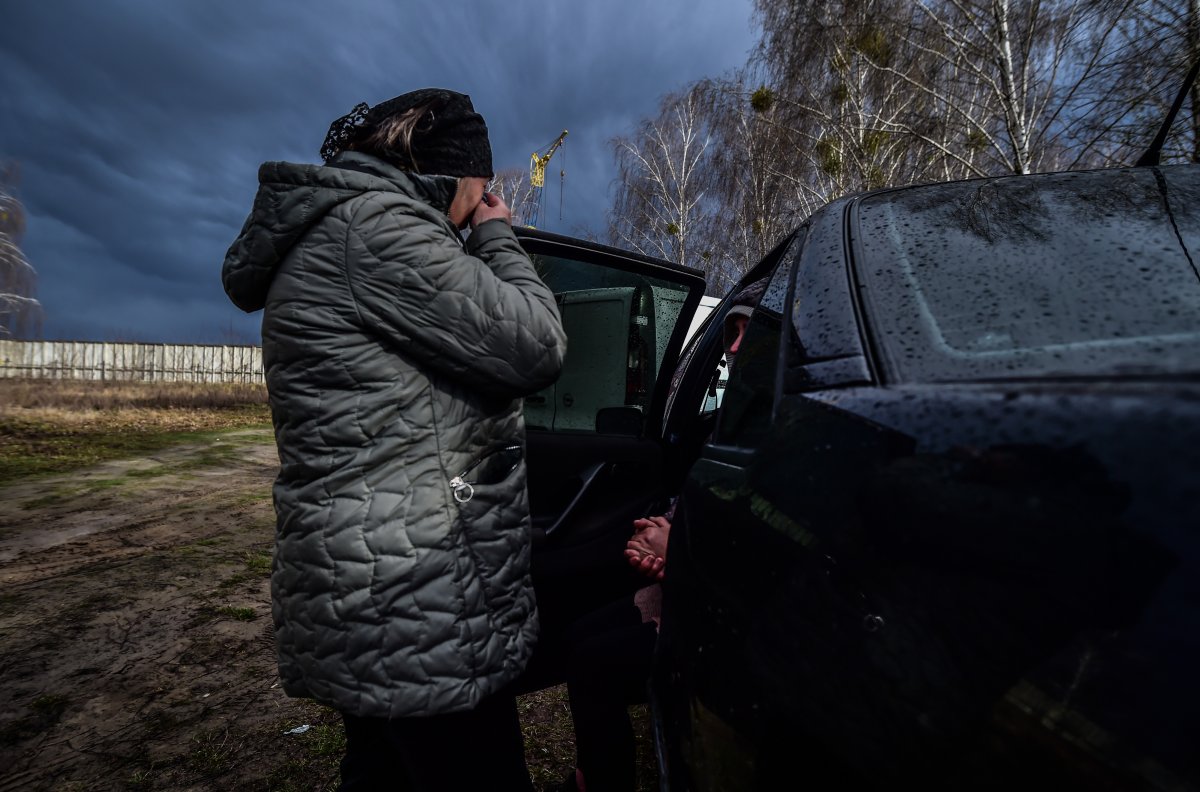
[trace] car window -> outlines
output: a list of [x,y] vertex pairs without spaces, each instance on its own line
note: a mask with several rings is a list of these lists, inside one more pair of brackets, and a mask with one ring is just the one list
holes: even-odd
[[535,253],[531,257],[539,275],[555,294],[569,343],[562,371],[556,383],[525,400],[526,428],[637,435],[641,432],[669,344],[689,293],[686,285],[598,263]]
[[788,302],[786,297],[794,255],[786,255],[766,283],[764,291],[748,322],[738,350],[732,361],[713,439],[717,444],[753,446],[761,441],[770,428],[779,370],[779,356],[783,311]]
[[1154,375],[1200,371],[1200,283],[1194,255],[1182,241],[1196,236],[1197,212],[1184,213],[1169,206],[1196,206],[1200,169],[1184,165],[1161,181],[1153,168],[973,181],[890,192],[863,199],[856,211],[854,266],[862,285],[867,325],[892,377],[909,381],[1020,377],[1025,376]]
[[672,377],[670,401],[673,400],[684,371],[694,363],[698,350],[701,357],[712,362],[703,364],[712,370],[698,408],[699,415],[711,415],[719,408],[728,376],[728,369],[723,352],[720,348],[719,331],[710,329],[720,325],[724,301],[705,296],[692,319],[688,333],[689,340],[701,336],[697,342],[689,345]]
[[[682,355],[671,380],[666,402],[667,423],[671,434],[684,435],[695,425],[697,414],[703,419],[712,420],[719,411],[715,409],[715,399],[711,394],[714,385],[727,383],[728,370],[718,365],[723,359],[723,319],[736,293],[750,284],[769,279],[774,283],[773,275],[785,257],[790,258],[803,244],[806,229],[801,227],[781,240],[711,311],[705,322],[694,330],[694,336]],[[776,298],[776,290],[768,288],[772,301],[778,299],[781,310],[783,298],[782,293]],[[701,425],[710,425],[702,420]]]

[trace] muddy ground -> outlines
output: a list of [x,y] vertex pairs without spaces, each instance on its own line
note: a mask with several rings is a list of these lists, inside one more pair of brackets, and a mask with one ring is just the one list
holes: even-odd
[[[335,788],[343,739],[338,716],[314,703],[286,698],[277,685],[270,623],[268,581],[273,519],[269,488],[278,462],[268,429],[223,432],[207,442],[170,448],[146,458],[106,463],[67,475],[19,480],[0,489],[0,790],[213,790],[321,790]],[[520,700],[531,771],[538,786],[562,777],[573,761],[564,691],[554,689]]]

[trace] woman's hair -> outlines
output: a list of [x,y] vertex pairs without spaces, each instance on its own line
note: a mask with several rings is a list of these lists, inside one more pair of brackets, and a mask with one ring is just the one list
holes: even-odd
[[413,154],[413,137],[415,132],[428,131],[432,124],[429,112],[433,102],[428,102],[386,117],[361,139],[347,148],[380,157],[388,161],[400,169],[419,173],[420,169]]

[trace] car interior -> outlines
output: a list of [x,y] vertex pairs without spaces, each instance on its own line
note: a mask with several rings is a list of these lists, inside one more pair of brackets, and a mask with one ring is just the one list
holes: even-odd
[[543,279],[555,293],[568,337],[568,352],[559,381],[526,400],[526,451],[533,534],[533,578],[538,597],[542,636],[537,653],[519,687],[531,690],[562,682],[562,660],[555,640],[575,618],[642,586],[645,580],[627,565],[623,553],[633,520],[664,509],[663,448],[660,438],[661,417],[671,371],[704,286],[702,277],[684,268],[672,268],[627,254],[587,247],[574,240],[559,242],[550,235],[523,233],[522,242]]

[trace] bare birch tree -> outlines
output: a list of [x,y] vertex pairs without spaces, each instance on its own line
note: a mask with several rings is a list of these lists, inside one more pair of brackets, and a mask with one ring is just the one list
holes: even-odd
[[788,162],[793,143],[784,127],[774,121],[778,108],[771,93],[751,90],[753,75],[745,70],[726,79],[702,81],[691,89],[701,100],[701,113],[710,137],[706,168],[706,189],[704,205],[694,238],[693,250],[699,250],[711,293],[722,294],[804,218],[792,191]]
[[[1096,163],[1083,115],[1087,97],[1102,89],[1105,65],[1118,49],[1119,26],[1137,0],[876,0],[848,0],[835,4],[798,0],[779,4],[760,0],[757,7],[765,28],[761,55],[777,83],[789,87],[782,95],[799,103],[803,111],[839,128],[841,138],[860,128],[868,142],[880,133],[900,142],[907,155],[902,161],[885,161],[881,180],[889,184],[936,178],[1028,172]],[[849,76],[829,95],[812,98],[813,72],[823,66],[830,73]],[[855,112],[846,117],[829,112],[830,97],[835,105],[848,100]],[[858,152],[842,143],[837,151]]]
[[15,195],[16,167],[9,165],[0,169],[0,338],[24,338],[40,333],[42,314],[41,304],[34,296],[36,284],[36,273],[20,249],[19,242],[24,229],[24,210]]
[[948,95],[917,90],[896,75],[921,74],[926,81],[940,80],[950,70],[944,61],[917,44],[913,34],[915,5],[905,0],[844,0],[838,2],[796,1],[758,4],[758,16],[764,28],[756,63],[777,106],[772,122],[785,129],[792,142],[791,155],[780,163],[795,192],[795,199],[804,214],[843,194],[913,182],[982,175],[976,140],[964,146],[957,101]]
[[618,166],[618,186],[614,206],[609,215],[610,237],[614,242],[646,254],[693,267],[702,267],[691,248],[692,236],[700,219],[705,193],[703,164],[710,144],[700,113],[700,99],[694,90],[665,97],[655,118],[643,121],[633,135],[611,140]]
[[[1127,165],[1137,160],[1153,138],[1182,85],[1183,78],[1190,66],[1200,60],[1200,0],[1138,0],[1121,9],[1112,43],[1112,51],[1102,64],[1096,81],[1096,89],[1084,95],[1083,128],[1086,138],[1078,144],[1080,148],[1090,145],[1090,151],[1108,165]],[[1180,116],[1167,139],[1162,155],[1163,162],[1200,162],[1200,85],[1199,81],[1193,85]]]
[[[776,240],[816,209],[841,195],[909,183],[1132,163],[1152,139],[1190,64],[1200,57],[1200,0],[755,0],[755,15],[762,28],[759,47],[745,69],[727,78],[703,81],[665,99],[657,116],[642,123],[631,137],[614,140],[619,169],[618,193],[610,219],[610,240],[644,252],[705,269],[711,292],[722,292]],[[1196,85],[1163,158],[1200,161],[1200,86]]]
[[[951,65],[951,85],[965,86],[971,97],[967,99],[959,92],[950,92],[966,136],[977,136],[984,141],[991,160],[989,172],[1023,173],[1096,164],[1087,154],[1093,148],[1081,130],[1083,95],[1092,90],[1107,58],[1112,56],[1119,22],[1133,5],[1132,0],[1093,2],[1089,0],[938,0],[917,0],[920,42],[928,42],[932,54]],[[908,75],[904,83],[926,93],[936,93],[940,87]]]

